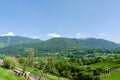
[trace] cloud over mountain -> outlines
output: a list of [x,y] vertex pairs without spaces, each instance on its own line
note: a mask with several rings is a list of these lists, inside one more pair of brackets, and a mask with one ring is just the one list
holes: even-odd
[[14,36],[14,33],[13,32],[9,32],[5,34],[0,34],[0,36]]
[[82,33],[77,33],[76,35],[75,33],[75,38],[79,38],[77,39],[81,38],[85,38],[85,35],[81,34]]
[[100,36],[108,36],[108,32],[104,33],[100,33]]
[[53,33],[50,33],[46,36],[53,37],[61,37],[61,35]]

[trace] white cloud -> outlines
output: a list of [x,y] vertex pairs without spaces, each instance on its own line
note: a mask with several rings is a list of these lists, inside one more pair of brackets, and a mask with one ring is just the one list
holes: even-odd
[[78,34],[75,34],[75,38],[79,38],[77,39],[81,38],[85,38],[86,37],[82,34],[80,33],[76,33]]
[[53,37],[62,37],[58,34],[52,33],[50,33],[46,36]]
[[5,34],[1,34],[0,36],[14,36],[14,33],[13,32],[9,32]]
[[35,35],[33,35],[32,38],[34,39],[38,39],[39,37]]
[[108,36],[109,36],[108,33],[109,32],[104,32],[106,33],[100,33],[100,36],[105,36],[103,37]]

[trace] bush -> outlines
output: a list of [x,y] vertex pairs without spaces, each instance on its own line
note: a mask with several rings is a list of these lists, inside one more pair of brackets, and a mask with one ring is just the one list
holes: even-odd
[[10,57],[5,57],[3,61],[4,65],[2,65],[6,68],[11,69],[17,66],[18,66],[18,65],[17,61],[14,60]]
[[100,76],[96,76],[95,79],[96,80],[100,80]]

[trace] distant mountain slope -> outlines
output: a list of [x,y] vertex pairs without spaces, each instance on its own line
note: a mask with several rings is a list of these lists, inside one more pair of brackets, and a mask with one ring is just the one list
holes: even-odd
[[[27,38],[21,37],[14,37],[16,38],[11,37],[11,39],[9,43],[9,45],[17,44],[30,43],[28,44],[24,44],[24,46],[25,47],[29,47],[34,48],[45,49],[43,50],[48,49],[62,49],[77,48],[116,48],[120,47],[120,45],[116,43],[106,40],[102,39],[98,39],[92,38],[82,39],[68,38],[53,38],[46,41],[41,42],[40,40],[35,40]],[[16,45],[19,46],[23,46],[23,45]],[[2,42],[5,43],[5,42],[6,41]],[[8,42],[7,43],[8,45]]]
[[78,47],[89,48],[116,48],[120,47],[118,44],[107,40],[101,39],[92,38],[89,38],[85,39],[72,39],[74,43],[78,45]]
[[[50,39],[42,43],[36,45],[39,45],[39,47],[46,48],[50,49],[48,48],[54,48],[65,49],[72,48],[78,46],[78,45],[74,43],[72,39],[66,38],[54,38]],[[41,45],[42,45],[42,46],[41,47]]]
[[6,44],[1,41],[0,42],[0,48],[7,46],[6,45]]
[[42,40],[37,39],[33,39],[19,36],[1,36],[0,39],[0,48],[3,47],[11,45],[19,44],[30,43],[42,42]]
[[120,47],[119,45],[113,42],[102,39],[98,39],[92,38],[82,39],[68,38],[53,38],[51,39],[50,39],[41,43],[33,44],[34,46],[38,46],[40,49],[45,48],[47,49],[52,48],[61,49],[76,48],[116,48]]
[[26,55],[25,53],[26,49],[30,48],[34,48],[36,54],[35,54],[36,56],[40,55],[40,56],[50,52],[54,53],[55,52],[61,52],[65,51],[80,49],[78,50],[82,49],[87,48],[85,49],[90,48],[88,49],[96,48],[100,48],[104,49],[103,48],[107,49],[112,48],[120,48],[120,45],[113,42],[102,39],[97,39],[93,38],[83,39],[67,38],[54,38],[50,39],[46,41],[36,43],[22,44],[8,46],[0,49],[0,53],[12,55],[18,55],[23,54],[21,55]]

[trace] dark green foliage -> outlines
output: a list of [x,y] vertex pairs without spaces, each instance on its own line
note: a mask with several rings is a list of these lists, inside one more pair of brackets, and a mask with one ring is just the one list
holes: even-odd
[[[89,70],[90,68],[89,69],[86,67],[84,67],[78,64],[81,64],[82,61],[78,61],[82,59],[72,59],[64,60],[56,61],[55,59],[51,58],[50,59],[49,57],[48,62],[45,68],[44,68],[44,72],[45,72],[58,76],[66,77],[67,78],[77,80],[94,80],[96,75],[93,74],[93,70]],[[41,64],[40,65],[42,64],[43,66],[45,65],[41,63],[45,63],[44,62],[40,62]],[[38,68],[41,69],[43,68]],[[41,66],[39,66],[41,67],[43,67]]]
[[100,77],[101,76],[97,76],[96,75],[95,80],[101,80]]
[[[107,74],[112,71],[112,70],[120,67],[119,63],[120,59],[120,58],[114,59],[109,58],[115,56],[113,55],[109,56],[105,58],[101,57],[87,58],[81,57],[83,58],[70,58],[64,59],[50,58],[50,57],[46,59],[47,58],[42,57],[42,59],[37,57],[36,59],[35,57],[35,62],[33,63],[36,63],[34,67],[34,71],[42,72],[47,73],[60,77],[65,77],[69,79],[70,80],[74,80],[72,79],[77,80],[100,80],[101,73],[102,74]],[[29,64],[28,66],[30,67],[31,65]]]
[[[45,59],[48,61],[46,66],[44,66],[46,64],[46,62],[44,59],[43,61],[39,60],[41,61],[37,60],[38,61],[40,62],[35,65],[39,64],[38,65],[38,66],[35,67],[36,69],[41,70],[43,70],[45,73],[54,74],[52,75],[58,76],[65,77],[71,80],[74,80],[72,79],[77,80],[100,80],[101,73],[102,74],[107,74],[114,69],[118,68],[119,63],[120,59],[120,58],[115,60],[114,59],[110,59],[108,58],[112,56],[112,55],[110,56],[105,58],[101,57],[87,58],[77,58],[63,59],[59,59],[59,60],[55,58],[51,58]],[[44,67],[44,71],[43,69],[43,65]],[[102,66],[99,66],[100,65]]]
[[[93,73],[95,76],[99,76],[100,75],[100,71],[99,71],[101,69],[100,67],[99,70],[97,70],[99,69],[95,69],[94,68]],[[103,70],[101,70],[101,71],[102,71]]]
[[85,72],[79,72],[77,76],[79,77],[73,79],[77,80],[94,80],[94,75],[93,74],[89,74]]
[[25,58],[19,58],[19,60],[18,60],[20,64],[26,64],[27,59]]

